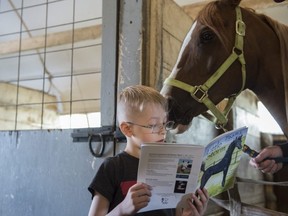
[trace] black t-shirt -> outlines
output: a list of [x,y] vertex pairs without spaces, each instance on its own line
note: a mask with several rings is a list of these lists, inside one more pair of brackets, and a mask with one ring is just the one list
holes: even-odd
[[[130,155],[125,152],[122,152],[117,155],[113,157],[106,158],[100,167],[88,189],[91,193],[93,198],[96,191],[108,199],[110,203],[109,212],[122,202],[126,195],[130,187],[136,183],[137,179],[137,173],[138,169],[139,159],[134,157]],[[135,214],[138,216],[171,216],[175,215],[175,209],[167,209],[163,210],[159,210],[140,213]]]

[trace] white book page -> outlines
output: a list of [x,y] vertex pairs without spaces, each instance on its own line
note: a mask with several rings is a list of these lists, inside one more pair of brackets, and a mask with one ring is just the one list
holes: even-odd
[[183,196],[186,194],[195,192],[197,185],[198,177],[204,151],[204,147],[203,146],[176,144],[162,143],[164,144],[150,144],[142,144],[141,155],[139,164],[137,181],[146,183],[152,187],[152,196],[148,206],[142,209],[141,211],[147,211],[156,209],[175,208],[181,199],[186,200]]

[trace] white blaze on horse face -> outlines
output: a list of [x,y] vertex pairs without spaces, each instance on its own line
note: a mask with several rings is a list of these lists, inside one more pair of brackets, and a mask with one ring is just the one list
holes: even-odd
[[195,21],[192,26],[188,33],[187,34],[184,40],[178,56],[177,61],[170,75],[168,76],[174,79],[176,75],[179,70],[179,68],[177,68],[177,66],[179,63],[183,53],[186,47],[190,41],[194,30],[197,24],[197,21]]
[[[175,78],[175,77],[179,70],[179,68],[177,68],[177,64],[178,65],[184,51],[186,47],[190,41],[191,37],[197,23],[197,21],[195,21],[192,26],[191,28],[187,34],[183,42],[179,53],[178,58],[175,65],[174,66],[171,73],[170,72],[169,78]],[[161,94],[165,96],[168,91],[169,93],[169,90],[171,86],[169,85],[164,85],[162,89],[161,90]]]

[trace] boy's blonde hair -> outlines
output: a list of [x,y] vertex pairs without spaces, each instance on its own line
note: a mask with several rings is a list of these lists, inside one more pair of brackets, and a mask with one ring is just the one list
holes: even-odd
[[130,114],[135,115],[136,115],[141,112],[142,112],[145,107],[145,105],[150,104],[160,105],[166,112],[167,108],[167,102],[166,100],[158,91],[151,87],[140,85],[133,85],[135,86],[131,86],[127,87],[120,92],[118,99],[117,116],[119,123],[123,121],[127,121],[127,118],[129,118]]

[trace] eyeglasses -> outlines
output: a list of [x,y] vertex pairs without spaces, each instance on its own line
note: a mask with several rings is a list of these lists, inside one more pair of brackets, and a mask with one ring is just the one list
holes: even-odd
[[173,121],[168,121],[168,122],[161,124],[146,125],[142,125],[131,122],[126,122],[129,124],[134,125],[145,128],[150,129],[151,129],[151,133],[158,133],[162,130],[165,129],[167,131],[172,130],[174,126],[175,122]]

